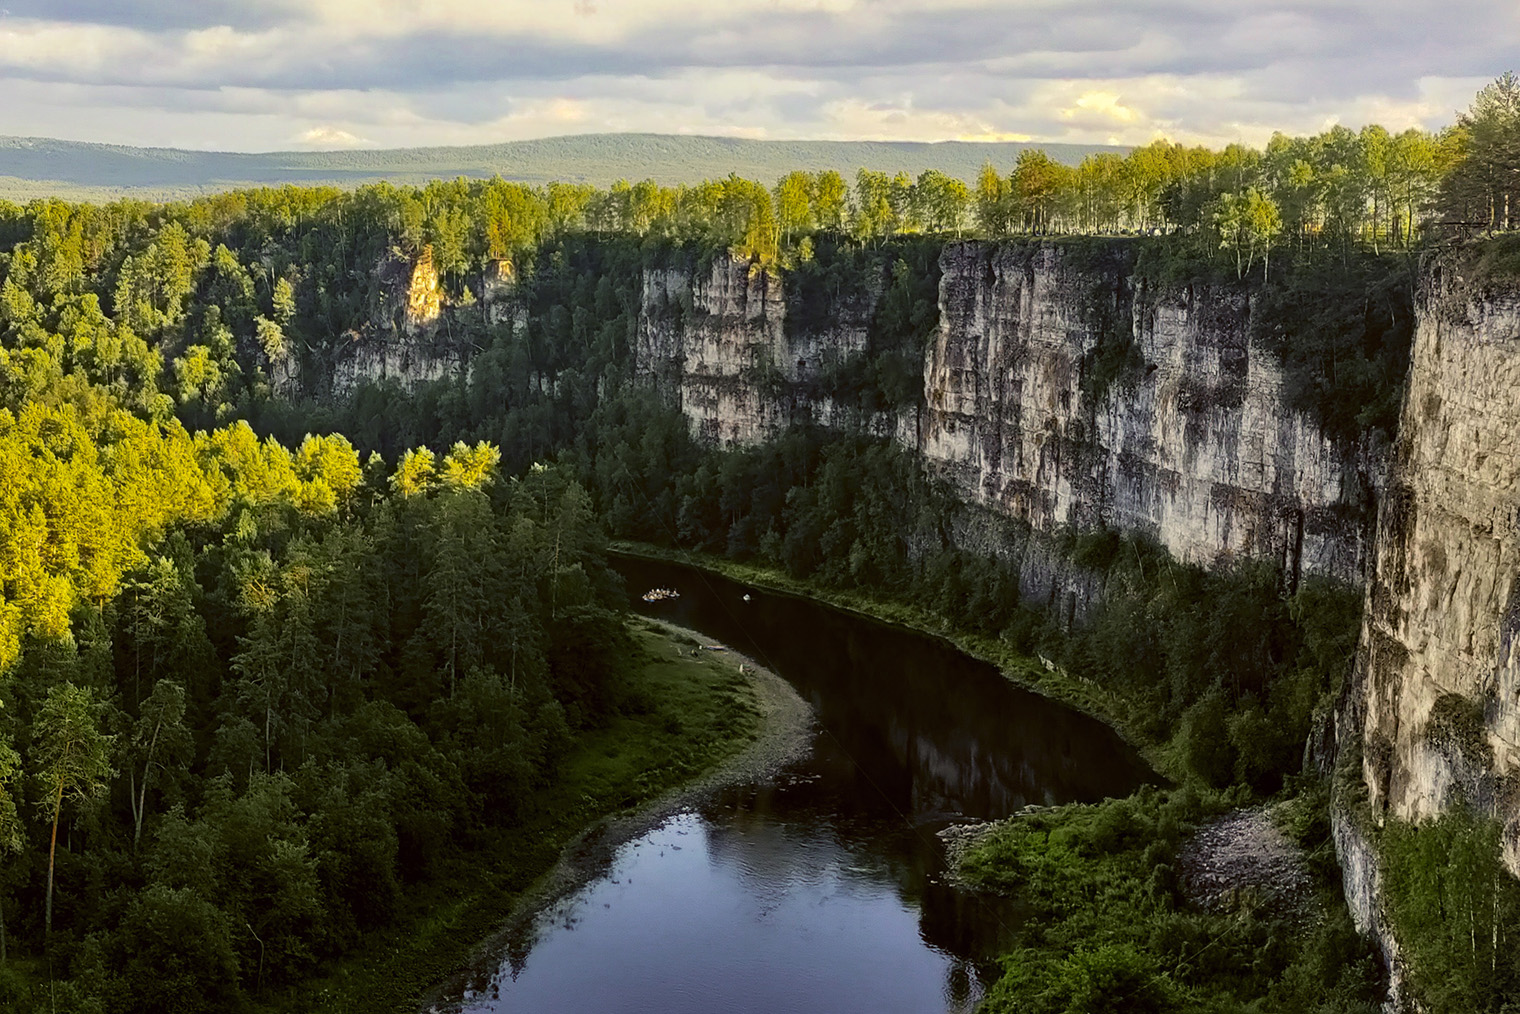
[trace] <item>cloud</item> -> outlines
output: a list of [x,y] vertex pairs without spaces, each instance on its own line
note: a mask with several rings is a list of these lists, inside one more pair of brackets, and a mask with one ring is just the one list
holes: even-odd
[[1022,0],[1018,4],[988,0],[608,0],[263,0],[6,0],[10,14],[0,18],[0,77],[10,82],[0,133],[47,133],[131,143],[182,143],[190,136],[217,147],[280,146],[316,130],[387,145],[457,143],[598,130],[669,130],[742,136],[937,139],[998,137],[1142,143],[1161,133],[1184,141],[1261,143],[1275,130],[1302,132],[1378,118],[1391,128],[1441,125],[1520,54],[1520,4],[1505,0],[1287,0]]
[[351,148],[363,146],[371,142],[346,130],[330,126],[317,126],[301,132],[295,139],[296,143],[303,147],[322,149]]

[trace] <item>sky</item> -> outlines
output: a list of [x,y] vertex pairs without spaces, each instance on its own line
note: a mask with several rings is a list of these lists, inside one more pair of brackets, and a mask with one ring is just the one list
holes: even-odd
[[1264,143],[1273,132],[1314,133],[1336,123],[1436,129],[1452,121],[1484,83],[1520,65],[1520,1],[1507,0],[695,0],[0,0],[0,133],[125,144],[247,151],[470,144],[615,130],[712,134],[762,138],[1023,140],[1136,144],[1162,137],[1187,143]]

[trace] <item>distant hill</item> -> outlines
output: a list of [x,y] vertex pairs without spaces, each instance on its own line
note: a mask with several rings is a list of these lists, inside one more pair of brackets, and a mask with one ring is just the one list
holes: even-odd
[[620,179],[655,179],[666,184],[690,183],[735,173],[770,184],[790,170],[838,169],[850,178],[859,167],[915,174],[932,167],[971,182],[988,160],[1006,173],[1024,148],[1042,148],[1053,158],[1073,165],[1092,152],[1129,150],[1115,146],[997,142],[950,142],[790,141],[659,134],[588,134],[475,146],[300,152],[236,153],[96,144],[40,138],[0,137],[0,196],[18,201],[51,194],[79,199],[107,199],[116,197],[173,198],[252,185],[329,184],[348,187],[384,179],[399,183],[421,183],[438,178],[499,176],[532,184],[559,180],[604,186]]

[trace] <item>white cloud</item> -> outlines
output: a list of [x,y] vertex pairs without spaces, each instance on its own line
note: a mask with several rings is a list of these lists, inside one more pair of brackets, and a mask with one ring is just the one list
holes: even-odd
[[350,148],[363,146],[371,142],[348,131],[330,126],[317,126],[302,132],[294,139],[300,146],[318,149]]

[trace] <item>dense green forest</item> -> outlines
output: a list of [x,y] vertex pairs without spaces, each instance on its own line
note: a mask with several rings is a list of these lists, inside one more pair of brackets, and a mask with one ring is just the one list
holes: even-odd
[[[397,919],[408,893],[438,879],[467,851],[541,816],[536,800],[562,782],[578,741],[658,706],[637,685],[639,650],[619,617],[621,590],[603,561],[603,533],[765,564],[821,587],[868,589],[1022,653],[1040,652],[1121,702],[1127,728],[1197,788],[1243,800],[1296,790],[1309,729],[1335,696],[1356,639],[1356,594],[1312,580],[1290,589],[1271,567],[1187,568],[1143,540],[1106,530],[1037,534],[1008,523],[1007,544],[1057,554],[1106,590],[1085,624],[1019,597],[1017,554],[992,559],[957,546],[958,504],[893,444],[855,434],[799,429],[757,448],[715,449],[628,372],[644,267],[730,254],[795,278],[789,310],[827,314],[832,293],[869,282],[885,293],[871,322],[872,356],[826,382],[866,412],[920,398],[912,368],[935,324],[937,246],[954,236],[1134,232],[1139,270],[1243,286],[1274,309],[1263,317],[1302,402],[1346,438],[1393,421],[1408,338],[1409,250],[1457,231],[1499,231],[1516,226],[1520,86],[1509,76],[1486,89],[1461,123],[1439,136],[1344,130],[1216,153],[1161,143],[1064,167],[1034,151],[969,187],[946,174],[789,173],[772,188],[736,177],[696,185],[524,186],[498,180],[230,192],[179,204],[0,203],[0,998],[23,1006],[38,982],[60,1010],[197,1010],[280,1003]],[[362,386],[342,401],[314,402],[277,393],[293,359],[307,376],[370,323],[382,299],[379,265],[426,254],[440,271],[458,340],[475,346],[468,382]],[[1150,796],[1118,815],[1118,838],[1077,828],[1061,839],[1101,865],[1143,836],[1174,844],[1181,817]],[[514,277],[527,321],[522,335],[469,310],[488,270]],[[1235,990],[1245,997],[1301,966],[1280,954]],[[1307,996],[1344,974],[1332,961],[1282,995]],[[1495,994],[1455,991],[1444,1009],[1488,1009]],[[666,779],[694,769],[700,757],[679,751],[661,759]],[[1161,984],[1153,1009],[1200,1001]],[[1367,1001],[1367,991],[1349,979],[1339,1011]],[[1156,945],[1145,981],[1165,976],[1166,948]],[[1409,918],[1430,918],[1416,883]]]

